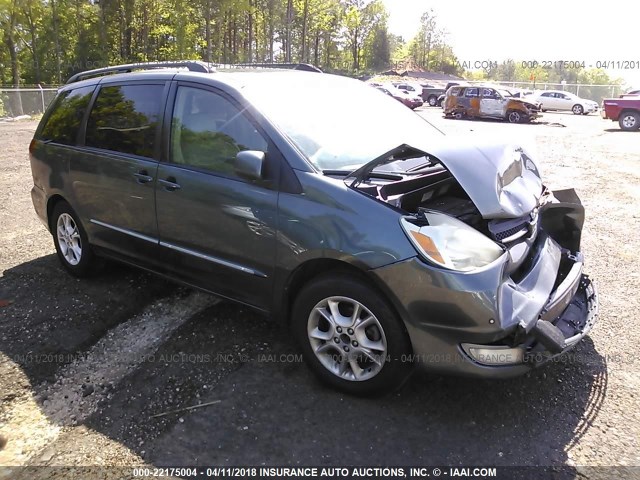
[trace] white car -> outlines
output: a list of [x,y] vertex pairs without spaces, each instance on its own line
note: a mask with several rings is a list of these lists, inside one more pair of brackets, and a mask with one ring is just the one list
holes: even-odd
[[550,110],[565,111],[571,111],[576,115],[593,113],[598,111],[598,104],[594,101],[581,98],[569,92],[563,91],[547,90],[549,91],[543,91],[536,95],[536,99],[541,105],[542,111]]

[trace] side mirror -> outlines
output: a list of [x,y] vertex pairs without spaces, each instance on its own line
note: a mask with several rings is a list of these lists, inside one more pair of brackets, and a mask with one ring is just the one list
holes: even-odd
[[251,180],[259,180],[263,178],[263,167],[265,160],[265,152],[259,151],[245,150],[247,151],[242,151],[237,154],[235,159],[234,166],[235,173],[239,176]]

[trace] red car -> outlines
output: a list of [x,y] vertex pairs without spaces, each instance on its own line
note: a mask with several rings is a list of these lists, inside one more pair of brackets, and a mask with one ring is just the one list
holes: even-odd
[[621,129],[627,131],[640,130],[640,95],[625,95],[620,98],[608,99],[603,100],[601,112],[602,117],[614,121],[618,121]]
[[394,87],[384,86],[379,86],[375,88],[388,95],[391,96],[405,105],[410,108],[413,109],[417,108],[423,105],[422,98],[416,95],[412,95],[402,90],[398,89]]

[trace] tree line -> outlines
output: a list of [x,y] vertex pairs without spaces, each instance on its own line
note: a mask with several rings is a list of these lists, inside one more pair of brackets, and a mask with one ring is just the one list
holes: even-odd
[[[329,72],[357,76],[389,70],[422,69],[462,76],[466,72],[447,41],[448,33],[439,22],[433,9],[422,14],[418,31],[413,38],[405,39],[389,32],[387,12],[381,0],[0,0],[0,25],[3,31],[0,52],[0,85],[59,85],[76,72],[114,64],[183,59],[196,59],[219,64],[276,62],[311,63]],[[606,73],[585,71],[563,72],[537,71],[538,81],[560,79],[596,83],[611,83]],[[474,74],[489,79],[527,81],[532,71],[521,67],[518,62],[505,62],[496,68]]]
[[[258,62],[290,62],[311,63],[327,71],[356,75],[383,70],[397,65],[437,66],[439,70],[455,71],[451,48],[444,56],[446,48],[432,20],[415,38],[408,41],[390,33],[387,26],[388,14],[381,0],[0,0],[0,22],[3,32],[3,47],[0,52],[0,83],[8,85],[59,84],[76,72],[112,64],[183,59],[194,59],[223,64]],[[426,55],[423,50],[424,35],[430,35]],[[424,33],[425,28],[431,28],[434,33]]]

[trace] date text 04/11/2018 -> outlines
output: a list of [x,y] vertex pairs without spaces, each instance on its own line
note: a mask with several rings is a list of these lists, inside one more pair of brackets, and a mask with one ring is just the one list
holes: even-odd
[[589,62],[582,60],[526,60],[521,62],[521,67],[527,69],[533,69],[537,68],[548,69],[582,69],[586,68],[607,69],[621,70],[640,69],[640,60],[600,60],[593,62]]

